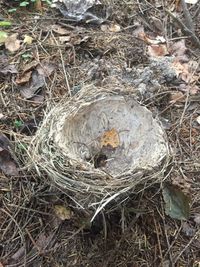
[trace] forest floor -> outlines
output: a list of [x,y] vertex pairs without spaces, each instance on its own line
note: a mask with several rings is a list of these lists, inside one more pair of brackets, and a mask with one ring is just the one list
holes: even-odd
[[[58,11],[47,4],[19,8],[16,1],[0,1],[0,170],[0,267],[28,266],[37,267],[42,266],[63,267],[146,267],[161,266],[200,267],[200,104],[200,42],[198,38],[200,34],[200,3],[184,5],[184,1],[165,0],[161,1],[132,1],[106,0],[104,6],[104,22],[94,21],[71,22]],[[179,188],[189,200],[190,209],[188,218],[181,220],[174,219],[166,214],[165,205],[162,192],[162,185],[156,184],[138,194],[132,194],[123,202],[118,204],[115,208],[109,207],[99,214],[91,224],[88,211],[78,209],[66,193],[54,186],[45,174],[39,177],[35,170],[27,170],[25,164],[25,150],[43,119],[49,99],[59,102],[66,94],[71,98],[85,84],[93,83],[97,86],[104,86],[112,81],[111,77],[117,79],[120,83],[129,88],[139,86],[141,91],[140,102],[147,107],[162,121],[172,150],[173,158],[168,168],[166,178],[172,188]],[[154,73],[154,84],[149,80],[136,82],[139,78],[138,70],[151,69],[152,60],[164,60],[169,57],[173,59],[172,68],[177,77],[163,79],[163,71]],[[181,211],[182,203],[177,203]]]

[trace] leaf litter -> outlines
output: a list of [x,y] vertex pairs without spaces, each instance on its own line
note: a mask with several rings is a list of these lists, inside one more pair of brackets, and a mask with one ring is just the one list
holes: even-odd
[[9,52],[13,53],[19,50],[21,46],[21,42],[18,38],[17,40],[18,34],[19,33],[15,33],[11,35],[6,38],[5,42],[5,46],[8,51],[9,49]]
[[[30,99],[38,96],[38,92],[45,86],[45,78],[48,78],[55,70],[55,65],[46,61],[42,61],[41,63],[34,61],[29,64],[25,66],[24,70],[21,75],[18,76],[15,82],[18,84],[18,87],[22,96],[27,99]],[[39,99],[34,99],[34,101],[39,102],[37,101],[41,102],[43,98],[40,97],[40,101]]]
[[15,176],[19,174],[19,171],[15,162],[12,158],[11,153],[11,148],[9,139],[4,135],[2,134],[0,134],[0,168],[3,173],[10,176]]

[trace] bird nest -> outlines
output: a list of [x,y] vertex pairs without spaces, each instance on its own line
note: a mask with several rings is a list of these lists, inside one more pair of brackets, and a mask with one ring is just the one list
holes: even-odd
[[164,171],[168,162],[169,154],[168,145],[164,131],[161,125],[157,119],[153,118],[152,113],[145,107],[139,104],[134,98],[133,94],[120,89],[111,90],[103,88],[97,88],[93,86],[87,86],[82,89],[80,93],[71,98],[64,99],[53,107],[47,114],[32,143],[31,152],[33,161],[38,171],[44,170],[52,180],[63,189],[83,208],[90,207],[97,205],[97,212],[112,200],[124,193],[135,189],[138,184],[145,186],[162,180]]

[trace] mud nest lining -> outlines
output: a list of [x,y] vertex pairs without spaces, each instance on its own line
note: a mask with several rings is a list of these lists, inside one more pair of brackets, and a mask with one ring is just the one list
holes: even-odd
[[70,99],[63,99],[60,103],[56,104],[46,116],[32,143],[30,152],[33,163],[39,173],[43,169],[54,182],[64,189],[83,207],[90,207],[96,204],[102,207],[119,195],[132,189],[138,184],[147,184],[156,182],[163,179],[163,174],[169,159],[169,152],[168,145],[165,134],[158,120],[153,118],[152,113],[146,108],[140,105],[134,98],[133,92],[129,92],[123,91],[123,88],[113,90],[91,86],[87,86],[82,89],[80,93]]

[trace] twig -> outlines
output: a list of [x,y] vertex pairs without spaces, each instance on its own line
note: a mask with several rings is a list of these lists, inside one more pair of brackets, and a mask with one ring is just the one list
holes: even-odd
[[[189,98],[190,94],[190,92],[191,91],[187,90],[186,97],[186,99],[183,112],[180,119],[180,125],[182,125],[183,119],[186,111],[188,107]],[[192,74],[190,78],[190,81],[188,82],[189,84],[192,79],[194,75],[200,64],[200,59],[196,68]]]
[[174,262],[175,265],[176,263],[182,255],[189,247],[195,239],[197,239],[200,233],[200,229],[198,230],[197,231],[193,237],[192,237],[188,243],[182,250],[175,259]]
[[[58,48],[60,55],[62,65],[65,78],[67,89],[70,97],[72,96],[69,83],[67,76],[65,65],[62,52],[59,46]],[[51,32],[53,38],[57,46],[58,46],[58,43],[53,33]]]
[[187,7],[187,3],[186,5],[185,0],[181,0],[181,4],[183,11],[183,12],[185,19],[185,23],[188,29],[190,29],[194,34],[195,32],[194,25],[192,19],[192,18],[189,11]]
[[169,15],[175,20],[186,34],[190,35],[190,36],[192,40],[199,49],[200,47],[200,41],[198,37],[189,29],[188,28],[183,22],[170,11],[166,9],[165,10],[167,13]]
[[161,266],[163,267],[164,265],[163,257],[161,245],[159,236],[159,232],[157,224],[154,216],[153,215],[153,219],[156,232],[157,239],[159,252],[160,254],[161,262]]

